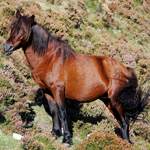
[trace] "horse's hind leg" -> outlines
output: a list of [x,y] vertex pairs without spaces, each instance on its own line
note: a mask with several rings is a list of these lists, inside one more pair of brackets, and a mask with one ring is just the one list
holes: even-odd
[[111,108],[111,109],[113,112],[113,114],[117,120],[121,127],[122,133],[122,138],[128,140],[126,141],[130,142],[129,135],[129,124],[125,119],[122,113],[122,111],[121,104],[119,105]]
[[51,132],[53,136],[57,138],[57,136],[60,136],[61,134],[60,120],[59,120],[58,116],[58,112],[56,104],[53,98],[50,94],[45,93],[45,96],[48,102],[48,103],[50,110],[51,115],[53,123],[52,131]]
[[121,104],[117,105],[113,105],[113,99],[112,97],[114,96],[108,96],[111,97],[105,100],[103,100],[103,101],[110,111],[114,116],[117,120],[121,127],[122,133],[122,138],[128,140],[126,141],[130,142],[129,135],[129,124],[124,118],[122,109]]

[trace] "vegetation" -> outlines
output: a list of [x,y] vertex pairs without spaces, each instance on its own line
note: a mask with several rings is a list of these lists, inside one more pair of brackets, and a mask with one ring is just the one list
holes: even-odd
[[106,133],[108,134],[93,132],[89,137],[88,139],[83,140],[83,142],[79,144],[80,145],[76,148],[79,150],[85,149],[88,150],[92,150],[94,148],[96,150],[111,150],[109,149],[114,150],[122,150],[131,149],[131,144],[130,144],[125,140],[121,140],[123,139],[119,138],[114,134]]
[[[67,111],[69,115],[68,120],[69,128],[73,135],[73,145],[68,148],[61,144],[62,137],[55,140],[50,133],[52,125],[52,121],[48,111],[48,107],[42,92],[38,87],[31,76],[30,70],[25,63],[25,57],[22,50],[15,51],[11,56],[5,56],[2,52],[2,45],[9,35],[9,26],[15,16],[16,9],[20,9],[22,14],[29,15],[33,14],[36,16],[35,20],[43,26],[53,34],[66,41],[77,51],[83,53],[87,53],[95,55],[103,55],[116,58],[124,64],[133,68],[136,72],[138,79],[144,93],[150,88],[150,27],[150,4],[149,0],[84,0],[38,0],[36,1],[32,0],[28,1],[24,0],[0,0],[0,85],[0,149],[15,149],[12,143],[9,145],[6,137],[8,137],[9,141],[14,141],[19,149],[93,149],[150,149],[150,102],[147,106],[144,113],[139,116],[138,119],[130,129],[130,136],[133,143],[132,145],[128,144],[126,141],[119,138],[120,132],[119,124],[116,121],[113,116],[100,100],[82,105],[74,105],[74,109],[71,109],[69,105]],[[18,142],[10,138],[13,132],[19,133],[24,136],[24,139],[18,143]]]

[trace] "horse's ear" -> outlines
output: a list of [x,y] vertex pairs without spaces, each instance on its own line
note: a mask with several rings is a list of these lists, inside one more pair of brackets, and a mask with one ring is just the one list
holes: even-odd
[[29,16],[29,21],[31,25],[34,21],[35,17],[33,14],[30,18]]
[[18,9],[16,13],[16,18],[20,18],[21,16],[20,11]]

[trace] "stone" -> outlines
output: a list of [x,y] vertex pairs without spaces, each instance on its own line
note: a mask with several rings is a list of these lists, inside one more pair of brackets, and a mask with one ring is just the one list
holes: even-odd
[[17,140],[20,140],[24,137],[22,135],[15,133],[13,133],[13,138]]

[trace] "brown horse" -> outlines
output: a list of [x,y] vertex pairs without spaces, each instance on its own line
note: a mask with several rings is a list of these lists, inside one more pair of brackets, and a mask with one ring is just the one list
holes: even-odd
[[63,139],[63,143],[71,143],[72,141],[70,132],[69,132],[67,123],[66,104],[65,99],[69,99],[75,101],[83,103],[93,101],[97,99],[101,99],[109,109],[115,117],[121,126],[123,138],[130,142],[129,137],[129,120],[136,120],[139,113],[141,113],[147,103],[146,101],[149,95],[149,90],[144,99],[141,99],[141,91],[138,87],[137,78],[133,70],[124,66],[123,64],[113,58],[109,57],[101,56],[95,56],[83,54],[78,53],[71,48],[66,42],[59,40],[55,37],[50,34],[47,30],[34,21],[34,14],[30,17],[22,16],[19,11],[16,12],[16,19],[12,23],[10,27],[11,29],[10,37],[8,39],[3,45],[3,51],[5,55],[10,55],[16,50],[22,47],[28,63],[31,69],[31,74],[35,81],[43,90],[47,99],[50,109],[52,115],[53,125],[52,133],[54,136],[58,136],[60,132],[60,124],[62,124],[64,130]]

